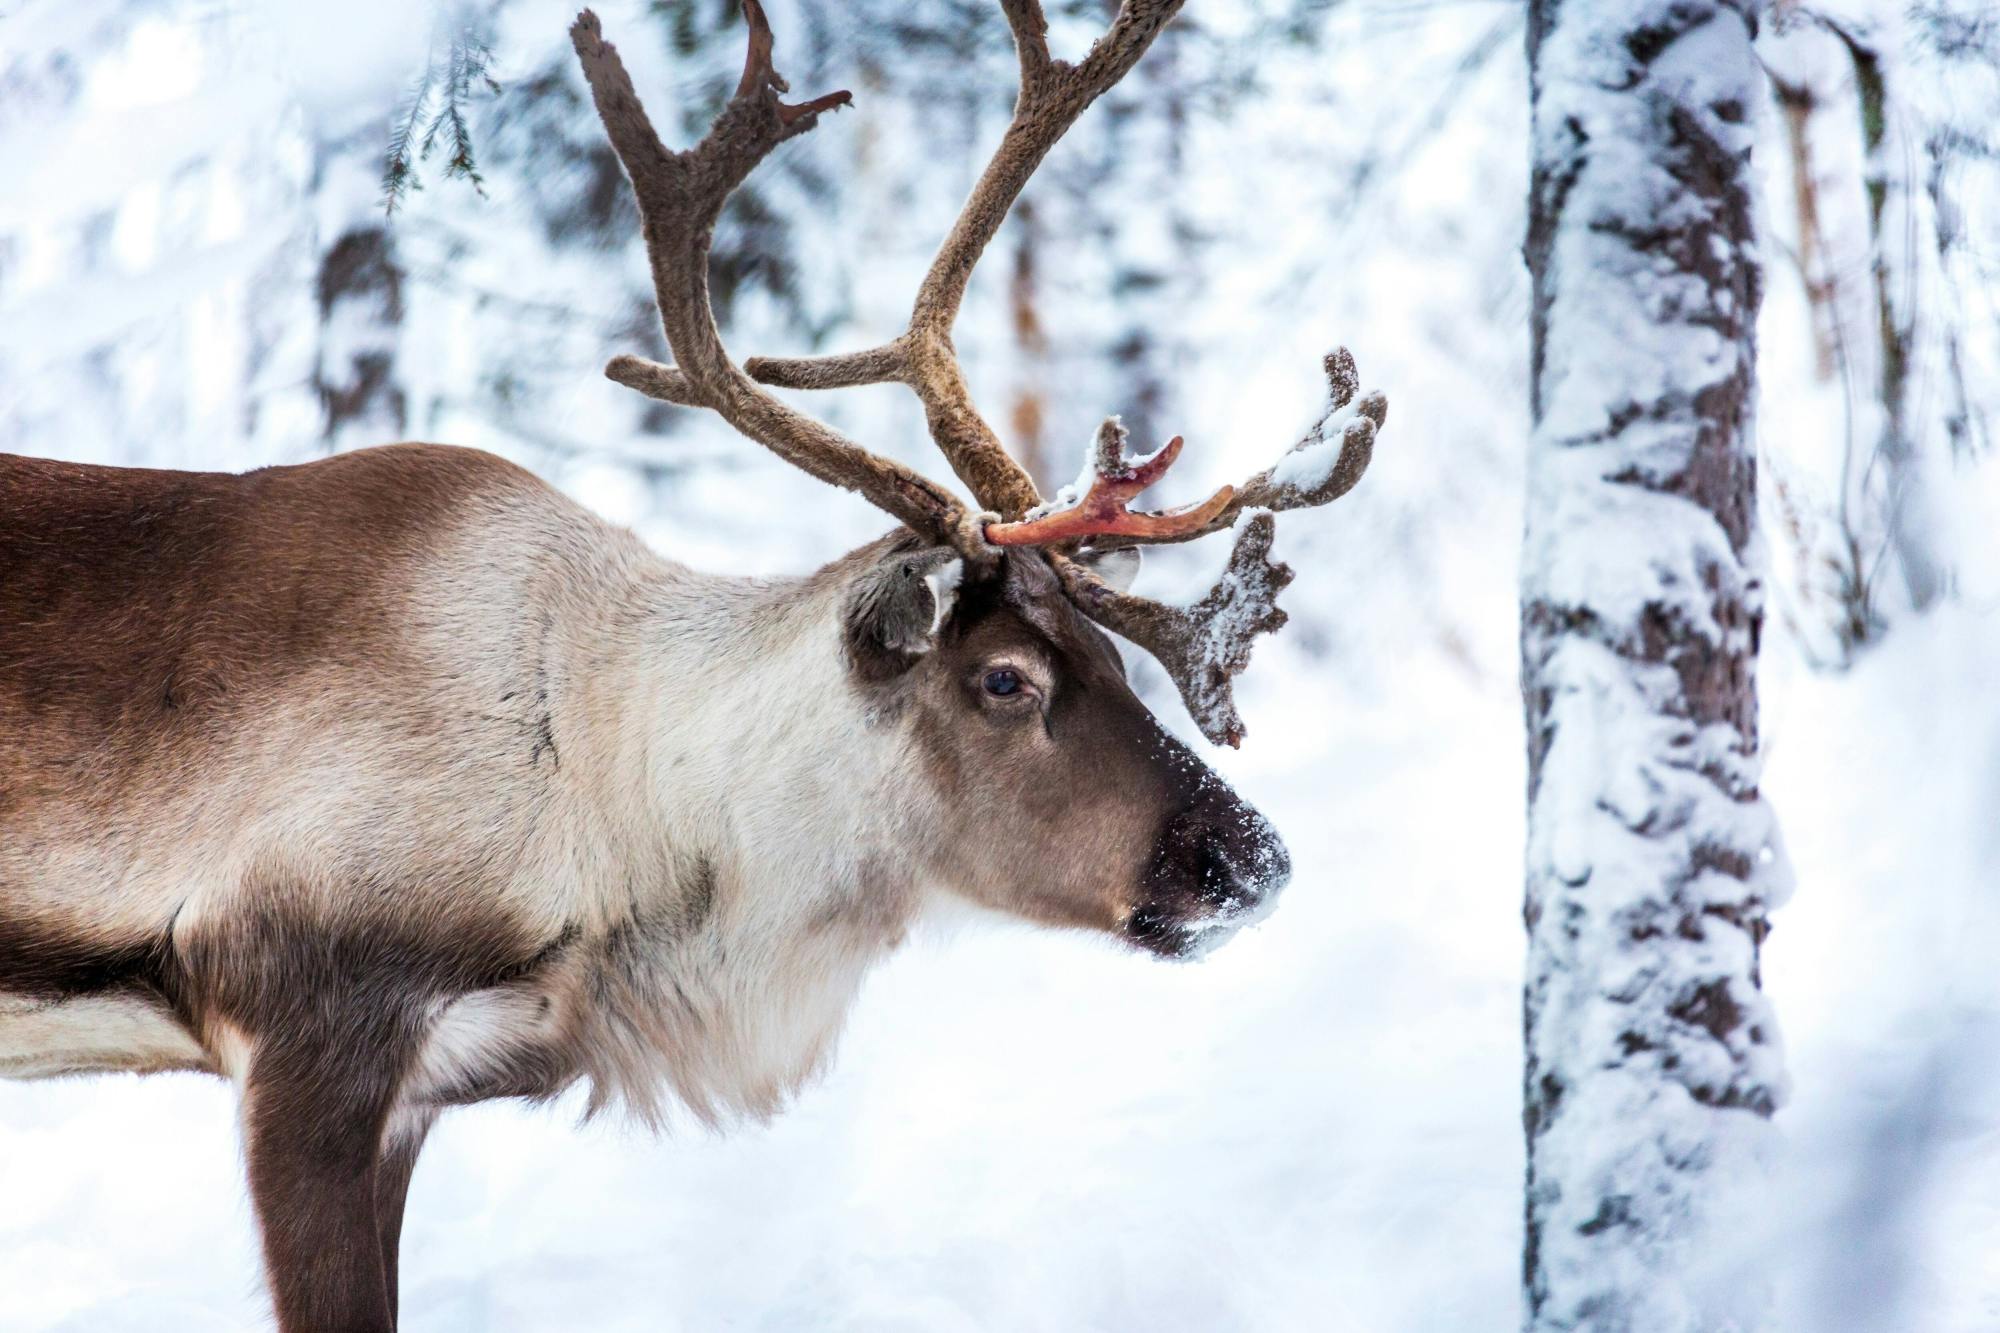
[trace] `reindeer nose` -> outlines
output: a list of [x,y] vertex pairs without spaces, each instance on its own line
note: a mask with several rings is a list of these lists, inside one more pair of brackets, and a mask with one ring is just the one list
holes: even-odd
[[1208,951],[1262,914],[1291,876],[1291,861],[1282,840],[1259,812],[1231,796],[1201,800],[1167,819],[1142,885],[1140,901],[1127,919],[1126,934],[1137,944],[1165,957],[1192,957]]

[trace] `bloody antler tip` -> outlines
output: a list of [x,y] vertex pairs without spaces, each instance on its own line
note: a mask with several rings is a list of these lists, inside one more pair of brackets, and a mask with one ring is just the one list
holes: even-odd
[[1164,446],[1148,459],[1132,468],[1130,473],[1133,484],[1140,487],[1151,485],[1170,468],[1180,453],[1184,443],[1183,436],[1175,435]]
[[1203,533],[1233,500],[1234,487],[1225,486],[1200,503],[1160,512],[1132,511],[1126,505],[1165,474],[1181,452],[1185,439],[1176,435],[1150,457],[1134,462],[1123,457],[1124,428],[1115,416],[1100,425],[1095,442],[1095,469],[1087,493],[1073,505],[1016,522],[991,525],[986,530],[986,540],[996,545],[1045,545],[1097,536],[1123,536],[1155,541],[1185,539]]

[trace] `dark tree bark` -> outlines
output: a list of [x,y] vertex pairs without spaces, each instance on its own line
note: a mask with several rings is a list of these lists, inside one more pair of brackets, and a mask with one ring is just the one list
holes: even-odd
[[328,452],[398,441],[406,436],[409,408],[397,364],[404,310],[405,277],[382,198],[381,165],[389,137],[386,122],[372,121],[322,144],[315,174],[314,200],[322,221],[319,264],[315,282],[319,327],[313,382],[322,406],[322,439]]
[[1760,796],[1755,670],[1763,597],[1755,532],[1754,325],[1761,290],[1750,173],[1751,111],[1759,99],[1752,0],[1532,0],[1528,40],[1534,99],[1534,154],[1527,255],[1532,277],[1533,432],[1523,573],[1522,654],[1529,759],[1524,1113],[1527,1165],[1524,1272],[1527,1329],[1695,1333],[1754,1326],[1761,1300],[1717,1260],[1720,1226],[1754,1195],[1760,1141],[1783,1087],[1773,1022],[1758,980],[1767,909],[1785,885],[1774,825]]

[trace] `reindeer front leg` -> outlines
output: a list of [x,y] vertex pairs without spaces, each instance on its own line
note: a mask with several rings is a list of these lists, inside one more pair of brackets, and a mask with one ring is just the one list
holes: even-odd
[[244,1084],[244,1118],[249,1184],[262,1238],[270,1289],[282,1333],[391,1333],[396,1323],[390,1254],[400,1233],[402,1202],[417,1145],[391,1145],[386,1161],[384,1135],[402,1063],[398,1042],[385,1041],[381,1015],[356,1016],[358,1021],[343,1023],[334,1012],[305,1032],[285,1031],[260,1040]]
[[375,1183],[375,1208],[379,1247],[382,1257],[390,1325],[395,1325],[399,1318],[399,1252],[408,1188],[420,1152],[434,1118],[427,1113],[423,1118],[407,1125],[392,1125],[378,1161]]

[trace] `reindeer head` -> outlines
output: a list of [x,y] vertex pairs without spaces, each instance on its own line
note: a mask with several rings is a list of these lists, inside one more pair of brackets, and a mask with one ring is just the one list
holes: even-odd
[[[847,585],[843,619],[849,668],[872,713],[906,730],[924,788],[937,796],[926,812],[923,858],[930,879],[984,905],[1050,924],[1104,929],[1162,955],[1183,956],[1227,936],[1268,901],[1290,873],[1286,852],[1268,823],[1161,726],[1129,688],[1120,658],[1108,637],[1070,602],[1046,553],[1025,546],[970,574],[956,550],[904,536],[869,549]],[[1123,583],[1136,569],[1135,552],[1075,558],[1107,583]]]
[[[738,89],[699,145],[680,153],[663,146],[594,13],[580,13],[571,35],[601,118],[637,195],[663,328],[677,365],[616,356],[606,376],[661,400],[714,410],[739,431],[817,478],[858,492],[908,529],[856,576],[846,607],[846,647],[857,685],[907,721],[934,782],[951,792],[933,869],[969,897],[1043,921],[1108,928],[1153,951],[1177,956],[1250,914],[1290,873],[1285,850],[1266,822],[1158,724],[1131,691],[1105,628],[1149,650],[1168,672],[1207,739],[1236,746],[1245,732],[1229,690],[1256,636],[1285,623],[1274,599],[1293,574],[1269,558],[1274,512],[1336,500],[1360,479],[1387,408],[1379,392],[1358,398],[1354,362],[1343,348],[1326,357],[1329,404],[1317,425],[1271,468],[1186,508],[1146,513],[1128,508],[1179,456],[1181,439],[1134,460],[1115,417],[1099,430],[1078,483],[1047,504],[972,404],[950,336],[973,267],[1036,167],[1083,111],[1137,62],[1183,0],[1127,0],[1088,54],[1074,65],[1051,56],[1039,0],[1000,0],[1019,53],[1021,84],[1012,121],[920,286],[907,328],[892,341],[858,353],[735,363],[724,350],[709,301],[707,265],[713,229],[727,197],[774,148],[852,98],[844,91],[789,105],[772,62],[773,37],[758,0],[744,0],[750,45]],[[892,381],[908,385],[923,404],[932,437],[979,507],[787,405],[761,386],[822,389]],[[1141,545],[1192,539],[1233,527],[1236,544],[1221,582],[1191,607],[1172,606],[1131,595],[1127,576]]]

